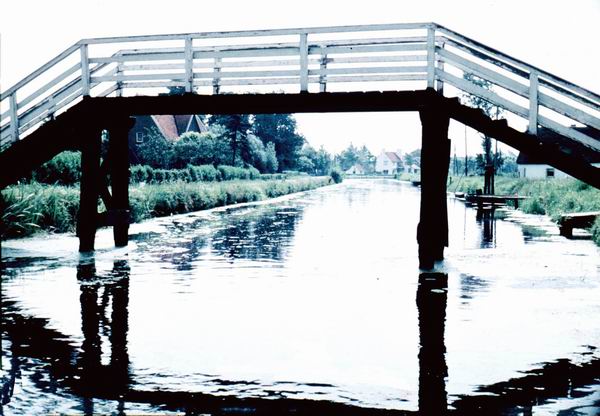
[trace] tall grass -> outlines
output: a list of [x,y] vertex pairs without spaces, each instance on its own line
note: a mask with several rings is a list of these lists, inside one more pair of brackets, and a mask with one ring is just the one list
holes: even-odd
[[[131,186],[130,191],[130,204],[133,221],[138,222],[145,219],[212,208],[236,203],[251,202],[317,188],[331,183],[331,177],[297,177],[292,179],[282,180],[235,180],[224,182],[211,182],[189,183],[181,181],[159,184],[150,184],[143,186]],[[79,189],[75,187],[37,184],[27,184],[8,187],[1,194],[0,206],[2,218],[1,238],[10,238],[28,235],[40,229],[58,232],[74,231],[79,208]]]

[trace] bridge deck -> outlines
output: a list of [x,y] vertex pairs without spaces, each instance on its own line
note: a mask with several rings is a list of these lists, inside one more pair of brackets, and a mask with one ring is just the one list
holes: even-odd
[[[435,23],[400,23],[394,24],[176,34],[86,39],[79,41],[15,85],[2,93],[0,103],[0,145],[5,149],[87,97],[155,96],[166,93],[169,88],[204,96],[211,95],[283,92],[293,94],[304,93],[423,90],[431,87],[441,93],[455,96],[467,94],[478,96],[528,122],[528,132],[536,134],[539,125],[599,152],[600,142],[573,127],[584,125],[600,131],[600,95],[592,92]],[[482,88],[471,76],[489,83],[490,88]],[[214,108],[206,108],[207,112],[215,112]]]

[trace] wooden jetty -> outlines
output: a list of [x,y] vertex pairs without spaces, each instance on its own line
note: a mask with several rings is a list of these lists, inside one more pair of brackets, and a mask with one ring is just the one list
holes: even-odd
[[559,225],[560,235],[564,236],[568,238],[572,238],[573,234],[573,228],[590,228],[593,224],[596,218],[600,217],[600,211],[595,211],[591,212],[567,213],[561,215],[558,222]]
[[518,208],[519,204],[519,201],[524,200],[530,198],[526,196],[510,195],[494,195],[472,194],[468,194],[464,196],[466,202],[477,204],[478,206],[486,204],[493,205],[503,205],[510,201],[513,203],[515,208]]

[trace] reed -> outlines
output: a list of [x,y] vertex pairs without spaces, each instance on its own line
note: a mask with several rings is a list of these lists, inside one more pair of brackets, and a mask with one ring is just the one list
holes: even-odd
[[[546,215],[557,221],[561,214],[567,213],[593,211],[600,211],[600,190],[575,179],[527,179],[504,177],[497,177],[495,181],[495,194],[518,195],[531,197],[520,204],[520,209],[526,213]],[[447,191],[472,192],[483,187],[483,177],[450,177],[448,183]],[[597,220],[592,230],[593,240],[600,246],[600,224]]]
[[[137,222],[150,218],[195,211],[238,203],[257,201],[313,189],[327,185],[333,181],[330,177],[311,177],[307,176],[281,180],[234,180],[223,182],[203,182],[191,183],[180,181],[158,184],[135,185],[130,187],[130,205],[133,221]],[[0,205],[2,220],[1,237],[5,239],[26,236],[38,230],[44,230],[52,232],[74,232],[79,206],[79,187],[39,184],[35,183],[11,186],[2,191]],[[100,203],[99,210],[104,209]]]

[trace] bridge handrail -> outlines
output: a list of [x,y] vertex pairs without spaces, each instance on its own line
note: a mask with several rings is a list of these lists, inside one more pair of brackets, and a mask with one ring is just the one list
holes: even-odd
[[[458,33],[436,23],[436,29],[440,31],[441,33],[454,38],[459,39],[465,44],[485,51],[500,58],[506,62],[512,64],[512,68],[508,66],[516,75],[524,75],[533,72],[537,72],[539,76],[543,76],[549,80],[548,84],[555,83],[577,92],[583,97],[586,97],[595,102],[600,103],[600,95],[551,73],[513,57],[466,36]],[[519,66],[521,71],[519,73]]]
[[[209,32],[82,39],[2,93],[0,101],[9,100],[8,110],[0,114],[0,146],[8,145],[29,132],[48,117],[66,109],[73,102],[87,95],[104,96],[141,88],[185,87],[187,93],[199,88],[211,87],[214,95],[226,86],[299,85],[301,91],[308,92],[309,86],[317,84],[320,92],[325,92],[327,84],[339,82],[395,82],[423,82],[443,93],[446,82],[464,93],[477,95],[529,121],[529,133],[536,134],[538,125],[549,128],[598,151],[600,147],[597,140],[539,113],[539,108],[543,107],[573,122],[600,129],[600,95],[572,83],[435,23],[399,23],[388,24],[327,27]],[[123,48],[107,56],[88,56],[90,45],[180,41],[182,46]],[[17,93],[35,80],[41,79],[49,70],[66,62],[79,52],[79,61],[21,100],[17,100]],[[448,71],[448,67],[485,79],[503,90],[528,100],[527,108],[492,89],[485,89]],[[292,41],[263,43],[194,45],[193,41],[230,38],[285,37],[295,37]],[[374,32],[402,32],[385,37],[309,39],[309,36],[348,33],[369,33]],[[423,32],[418,36],[403,31]],[[99,91],[99,87],[107,82],[109,86]],[[573,101],[575,105],[564,102],[562,98]]]

